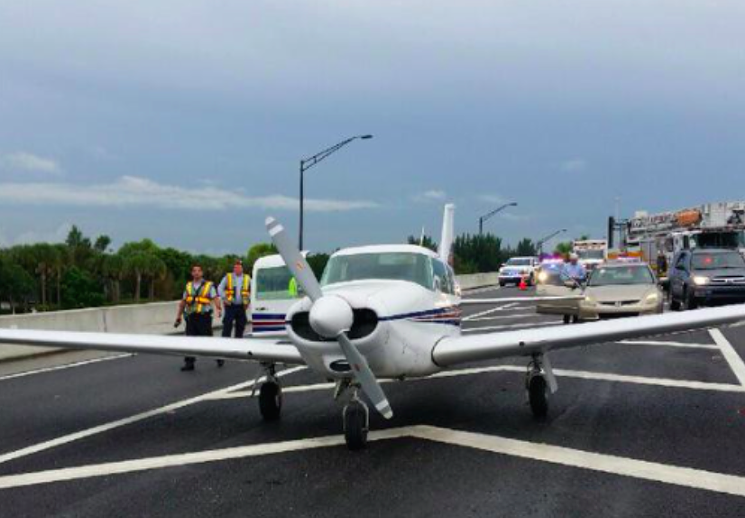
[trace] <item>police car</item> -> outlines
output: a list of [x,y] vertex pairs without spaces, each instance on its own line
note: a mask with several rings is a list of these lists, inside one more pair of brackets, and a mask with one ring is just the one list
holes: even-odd
[[539,260],[535,257],[512,257],[499,269],[498,279],[499,285],[503,287],[507,284],[519,284],[522,278],[526,276],[526,281],[529,285],[533,285],[535,281],[535,270]]

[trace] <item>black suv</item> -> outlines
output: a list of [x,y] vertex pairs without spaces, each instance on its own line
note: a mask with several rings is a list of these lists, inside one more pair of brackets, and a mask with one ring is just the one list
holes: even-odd
[[705,249],[683,250],[676,255],[669,272],[670,292],[670,309],[679,310],[683,307],[687,309],[693,309],[702,304],[745,302],[745,259],[737,250],[729,249],[713,249]]

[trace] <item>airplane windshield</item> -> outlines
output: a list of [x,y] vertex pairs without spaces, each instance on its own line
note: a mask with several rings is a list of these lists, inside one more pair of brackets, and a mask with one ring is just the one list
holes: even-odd
[[281,300],[297,298],[303,295],[300,287],[294,288],[297,284],[292,283],[292,276],[289,270],[285,266],[260,268],[256,273],[256,293],[252,294],[255,300]]
[[366,253],[335,256],[330,259],[325,269],[321,282],[322,286],[338,283],[360,280],[378,279],[403,280],[413,282],[431,290],[433,285],[433,280],[429,257],[423,254],[407,253]]

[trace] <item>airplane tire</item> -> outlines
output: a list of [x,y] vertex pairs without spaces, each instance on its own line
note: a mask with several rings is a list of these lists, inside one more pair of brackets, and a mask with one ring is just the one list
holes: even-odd
[[271,382],[262,383],[259,394],[259,407],[261,415],[265,421],[277,421],[280,417],[282,405],[282,392],[280,387],[277,383]]
[[669,306],[671,311],[680,311],[681,309],[681,305],[680,301],[676,300],[674,296],[671,293],[670,298],[670,306]]
[[565,315],[567,314],[563,315],[563,323],[566,324],[570,324],[571,322],[571,315]]
[[544,377],[540,375],[535,375],[530,378],[528,385],[528,389],[529,403],[534,417],[539,418],[545,418],[548,413],[548,388]]
[[367,445],[368,427],[368,412],[362,404],[358,403],[350,403],[344,410],[343,416],[344,424],[344,430],[345,440],[349,450],[355,451],[364,449]]

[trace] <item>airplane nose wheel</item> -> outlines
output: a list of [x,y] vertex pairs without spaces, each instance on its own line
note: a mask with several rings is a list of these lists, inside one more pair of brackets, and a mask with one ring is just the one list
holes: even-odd
[[535,418],[546,418],[549,406],[548,401],[548,395],[549,387],[538,362],[532,362],[529,366],[526,381],[526,387],[530,408]]
[[282,391],[281,386],[276,376],[274,366],[267,367],[266,381],[261,386],[259,392],[259,409],[262,416],[265,421],[275,421],[280,418],[282,406]]
[[364,449],[367,444],[367,440],[369,425],[369,411],[367,405],[357,398],[356,393],[350,402],[343,408],[343,423],[345,440],[349,449],[353,451]]

